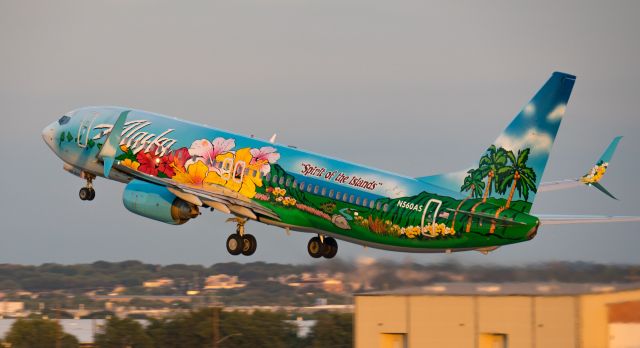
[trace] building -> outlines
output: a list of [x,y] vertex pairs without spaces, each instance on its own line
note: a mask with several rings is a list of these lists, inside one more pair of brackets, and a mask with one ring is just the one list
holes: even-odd
[[356,348],[385,347],[447,347],[536,348],[541,347],[609,348],[640,347],[640,284],[605,285],[556,283],[536,284],[529,283],[489,284],[451,283],[402,290],[356,294],[355,299],[355,311],[354,332]]
[[209,290],[228,289],[241,288],[246,286],[246,283],[238,281],[238,276],[232,276],[224,274],[219,274],[217,275],[213,275],[206,278],[205,282],[204,289]]
[[0,315],[13,315],[20,312],[24,311],[24,302],[10,301],[0,301]]
[[166,278],[158,278],[160,279],[151,280],[143,282],[143,287],[146,288],[156,288],[173,286],[174,282],[172,279]]

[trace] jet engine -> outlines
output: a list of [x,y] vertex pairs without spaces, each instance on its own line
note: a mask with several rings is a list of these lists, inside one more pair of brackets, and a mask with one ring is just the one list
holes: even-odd
[[199,211],[198,207],[177,197],[169,191],[166,187],[137,180],[133,180],[126,185],[123,195],[123,204],[132,213],[158,221],[174,225],[180,225],[199,215]]

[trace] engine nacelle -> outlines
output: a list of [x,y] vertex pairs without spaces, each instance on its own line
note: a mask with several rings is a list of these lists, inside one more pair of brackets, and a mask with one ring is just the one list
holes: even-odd
[[137,180],[133,180],[126,185],[123,195],[123,204],[132,213],[169,224],[178,225],[182,224],[199,215],[199,211],[198,207],[177,197],[166,189],[166,187]]

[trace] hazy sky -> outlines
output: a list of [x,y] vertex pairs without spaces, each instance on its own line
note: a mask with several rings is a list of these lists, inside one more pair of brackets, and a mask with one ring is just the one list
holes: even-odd
[[[131,214],[121,204],[123,184],[97,179],[97,198],[92,202],[81,202],[76,195],[83,181],[63,171],[61,162],[41,140],[41,129],[70,109],[88,105],[122,105],[171,115],[266,139],[277,131],[279,142],[408,175],[419,176],[461,169],[472,164],[555,69],[574,74],[578,79],[542,181],[576,177],[585,173],[616,134],[625,136],[603,182],[621,201],[615,201],[587,188],[538,194],[532,212],[549,213],[640,215],[639,161],[640,123],[637,110],[640,99],[640,2],[494,2],[330,0],[254,1],[18,1],[0,0],[0,110],[4,124],[0,129],[1,162],[0,263],[84,262],[133,259],[157,263],[210,263],[228,261],[310,262],[305,246],[310,235],[298,233],[286,237],[284,230],[251,222],[246,228],[258,238],[258,250],[252,258],[228,256],[223,243],[234,228],[222,213],[208,213],[182,226],[169,226]],[[379,251],[341,242],[339,257],[411,258],[420,262],[451,260],[473,263],[514,263],[561,260],[640,263],[640,223],[581,226],[546,226],[532,242],[504,247],[487,256],[472,252],[448,255],[408,254]]]

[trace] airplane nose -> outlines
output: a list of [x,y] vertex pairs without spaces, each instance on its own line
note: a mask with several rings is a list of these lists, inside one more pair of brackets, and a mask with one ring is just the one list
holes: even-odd
[[43,139],[48,146],[52,149],[54,148],[54,140],[56,133],[57,126],[54,122],[43,129],[42,134]]

